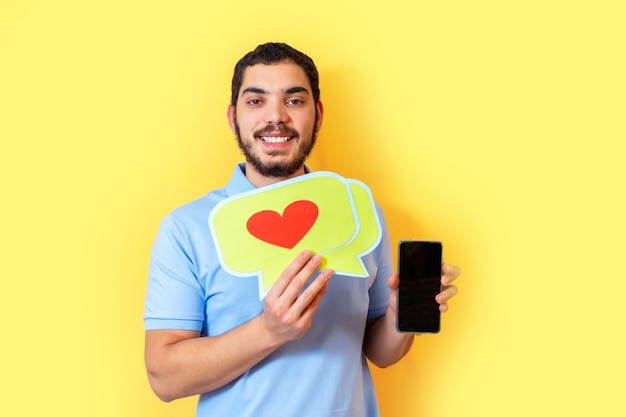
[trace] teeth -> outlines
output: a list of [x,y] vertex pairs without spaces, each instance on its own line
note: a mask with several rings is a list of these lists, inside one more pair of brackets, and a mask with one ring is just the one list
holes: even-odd
[[289,137],[263,137],[262,135],[261,139],[266,142],[273,143],[282,143],[286,142],[291,138]]

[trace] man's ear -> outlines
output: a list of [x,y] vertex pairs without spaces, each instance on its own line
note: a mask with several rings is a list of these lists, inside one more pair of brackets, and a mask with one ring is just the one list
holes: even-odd
[[321,101],[318,101],[317,106],[317,115],[316,130],[316,134],[321,129],[323,118],[323,111],[324,113],[323,105]]
[[227,111],[227,115],[229,123],[231,130],[235,135],[236,133],[236,118],[235,109],[234,105],[230,104],[228,107]]

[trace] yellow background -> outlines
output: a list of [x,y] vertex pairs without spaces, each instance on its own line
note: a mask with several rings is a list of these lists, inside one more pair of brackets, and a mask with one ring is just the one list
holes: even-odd
[[625,13],[622,1],[359,1],[275,2],[145,1],[0,1],[0,71],[1,285],[0,414],[8,416],[193,416],[195,398],[164,404],[151,393],[144,373],[142,311],[149,251],[161,217],[174,208],[225,183],[240,156],[226,119],[231,73],[237,59],[260,42],[282,40],[310,54],[319,66],[326,116],[315,154],[308,163],[314,170],[332,170],[367,183],[386,213],[394,242],[402,238],[442,239],[447,260],[463,267],[460,294],[444,318],[442,335],[418,337],[411,354],[394,368],[374,371],[383,417],[625,415],[624,271],[625,85]]

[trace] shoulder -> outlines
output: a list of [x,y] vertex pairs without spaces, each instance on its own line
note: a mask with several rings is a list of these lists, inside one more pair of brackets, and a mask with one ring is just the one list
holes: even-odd
[[226,188],[224,187],[214,190],[203,196],[180,206],[171,211],[167,216],[176,219],[183,219],[196,216],[198,214],[207,214],[221,201],[227,198]]

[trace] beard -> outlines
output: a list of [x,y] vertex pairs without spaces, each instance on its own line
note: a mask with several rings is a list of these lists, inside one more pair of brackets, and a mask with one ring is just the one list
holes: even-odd
[[[298,153],[292,160],[278,159],[268,162],[263,162],[261,158],[253,153],[252,145],[256,137],[260,136],[266,132],[274,132],[278,131],[288,136],[294,137],[290,140],[298,140],[300,136],[298,132],[283,125],[269,125],[265,128],[259,131],[254,132],[253,137],[247,140],[242,139],[238,123],[235,116],[235,132],[239,147],[245,157],[247,163],[249,163],[262,175],[266,177],[281,178],[290,177],[303,167],[315,144],[317,136],[316,128],[317,120],[317,111],[316,111],[314,127],[310,135],[310,139],[304,147],[298,149]],[[280,151],[276,151],[268,155],[280,155]]]

